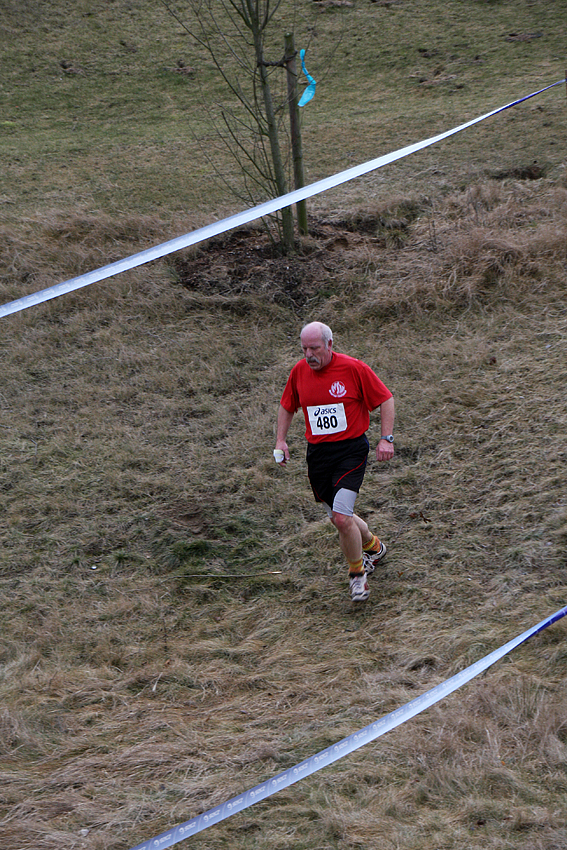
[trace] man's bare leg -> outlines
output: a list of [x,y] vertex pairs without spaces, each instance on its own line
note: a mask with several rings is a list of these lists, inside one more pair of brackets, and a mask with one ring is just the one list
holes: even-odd
[[371,537],[368,527],[364,521],[354,515],[350,516],[333,511],[331,518],[332,523],[337,529],[339,536],[339,541],[341,549],[351,569],[359,567],[358,571],[362,573],[362,558],[363,536],[362,530],[359,523],[366,527],[366,536],[369,540]]

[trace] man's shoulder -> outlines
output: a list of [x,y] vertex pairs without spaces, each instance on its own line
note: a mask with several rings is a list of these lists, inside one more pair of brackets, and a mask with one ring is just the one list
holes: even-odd
[[310,372],[311,370],[304,358],[302,358],[295,363],[290,371],[290,375],[296,375],[304,373]]
[[336,365],[341,366],[350,367],[355,369],[364,368],[370,368],[363,361],[350,355],[334,352],[334,355],[336,359]]
[[346,363],[353,362],[358,362],[356,358],[347,354],[339,352],[334,352],[334,356],[337,358],[337,362],[342,362]]

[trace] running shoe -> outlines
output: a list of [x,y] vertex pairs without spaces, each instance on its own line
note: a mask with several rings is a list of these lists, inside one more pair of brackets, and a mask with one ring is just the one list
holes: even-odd
[[378,552],[363,552],[363,564],[365,572],[368,576],[373,573],[377,564],[385,555],[387,550],[385,545],[382,541]]
[[366,573],[364,573],[357,575],[351,575],[349,578],[349,582],[351,597],[352,601],[358,602],[359,601],[365,601],[369,595],[369,588]]

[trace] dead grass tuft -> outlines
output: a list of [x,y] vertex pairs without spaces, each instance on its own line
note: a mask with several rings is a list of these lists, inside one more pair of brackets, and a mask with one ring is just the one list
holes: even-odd
[[491,304],[504,299],[515,301],[536,298],[560,279],[565,258],[566,219],[564,190],[553,190],[542,198],[537,191],[530,194],[525,187],[508,189],[500,185],[489,183],[450,197],[419,215],[400,252],[383,252],[379,258],[372,245],[366,244],[359,259],[353,258],[353,264],[367,275],[367,295],[363,307],[386,317],[400,314],[401,310],[459,309],[472,303]]
[[[69,213],[55,210],[36,218],[29,218],[16,232],[13,227],[5,226],[1,229],[0,264],[0,290],[5,300],[14,299],[39,288],[45,288],[62,279],[75,276],[112,262],[166,240],[179,232],[171,233],[171,225],[155,216],[145,215],[115,216],[100,214]],[[195,223],[187,219],[182,225],[188,230],[195,228]]]

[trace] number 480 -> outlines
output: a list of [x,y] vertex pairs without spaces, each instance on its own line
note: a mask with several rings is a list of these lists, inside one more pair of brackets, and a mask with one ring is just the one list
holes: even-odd
[[328,430],[331,428],[336,428],[338,425],[338,421],[336,416],[333,415],[329,416],[318,417],[317,422],[317,428],[324,430]]

